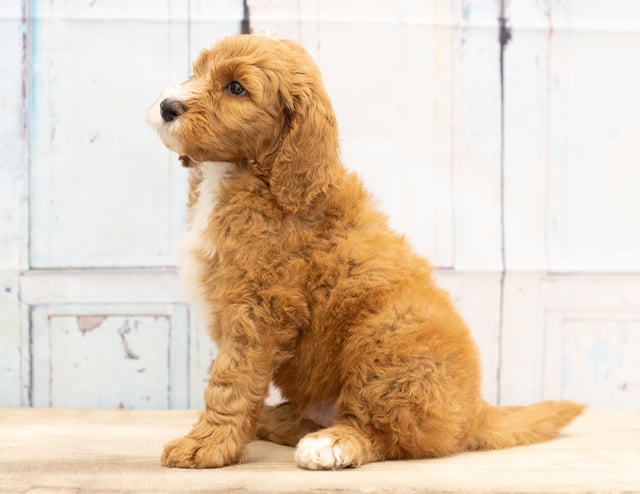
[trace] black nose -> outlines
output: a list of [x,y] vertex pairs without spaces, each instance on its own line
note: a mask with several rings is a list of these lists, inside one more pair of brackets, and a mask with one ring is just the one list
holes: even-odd
[[162,118],[165,122],[169,122],[174,120],[181,115],[186,111],[186,107],[181,101],[177,100],[168,99],[164,99],[160,104],[160,110]]

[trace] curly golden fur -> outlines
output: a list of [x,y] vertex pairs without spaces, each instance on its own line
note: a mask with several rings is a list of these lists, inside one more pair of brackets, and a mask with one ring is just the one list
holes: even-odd
[[[181,467],[218,467],[243,460],[246,443],[257,437],[295,446],[298,465],[311,469],[342,468],[379,460],[443,456],[466,450],[500,448],[550,439],[583,409],[572,402],[546,402],[526,407],[492,407],[480,397],[481,374],[477,349],[447,293],[433,284],[430,264],[414,253],[403,238],[392,232],[358,177],[340,163],[336,120],[317,68],[305,50],[291,41],[254,35],[242,35],[224,39],[198,57],[191,78],[165,92],[150,109],[148,119],[168,147],[191,169],[188,225],[181,271],[188,295],[219,348],[205,393],[206,408],[188,436],[167,444],[161,458],[166,465]],[[263,406],[270,382],[276,383],[286,401],[278,407]],[[319,423],[317,409],[335,409],[324,424]]]

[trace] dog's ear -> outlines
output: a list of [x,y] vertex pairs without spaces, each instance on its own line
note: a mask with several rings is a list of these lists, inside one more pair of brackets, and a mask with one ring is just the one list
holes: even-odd
[[283,137],[273,165],[270,183],[271,190],[281,207],[291,213],[303,210],[311,204],[316,197],[327,192],[330,187],[337,185],[344,173],[338,158],[338,144],[336,120],[329,100],[320,81],[320,76],[317,72],[311,77],[307,76],[296,84],[281,90],[281,98],[285,118],[288,123],[285,128]]

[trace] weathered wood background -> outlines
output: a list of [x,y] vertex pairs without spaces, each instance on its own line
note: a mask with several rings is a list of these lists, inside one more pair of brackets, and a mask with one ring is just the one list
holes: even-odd
[[[249,0],[251,28],[274,31],[301,41],[319,62],[339,118],[344,162],[360,173],[398,229],[437,267],[438,281],[449,290],[470,325],[481,349],[485,372],[484,391],[489,401],[507,404],[566,397],[606,408],[640,408],[640,3],[634,0],[507,0],[503,8],[496,0]],[[64,1],[2,0],[0,8],[0,406],[176,408],[201,406],[203,385],[215,350],[182,300],[175,274],[177,240],[181,232],[186,188],[185,173],[143,122],[145,111],[165,85],[187,78],[194,55],[220,37],[239,32],[245,9],[242,0],[138,0],[68,0]]]

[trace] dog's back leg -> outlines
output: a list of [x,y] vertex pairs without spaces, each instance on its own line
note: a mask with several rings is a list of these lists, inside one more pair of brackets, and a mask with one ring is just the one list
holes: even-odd
[[292,446],[296,446],[302,437],[308,434],[322,429],[322,426],[311,420],[303,416],[299,409],[290,402],[286,402],[274,407],[270,406],[265,406],[257,426],[257,437],[263,439],[271,441],[275,443]]

